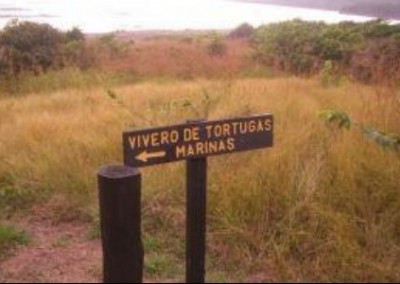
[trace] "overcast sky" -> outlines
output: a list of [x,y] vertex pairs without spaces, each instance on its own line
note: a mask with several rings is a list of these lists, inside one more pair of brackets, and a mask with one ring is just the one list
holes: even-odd
[[86,32],[101,32],[114,30],[153,29],[222,29],[233,28],[241,23],[246,22],[255,25],[297,18],[312,20],[324,20],[331,22],[350,19],[358,20],[362,17],[347,17],[334,12],[328,12],[315,10],[273,6],[258,4],[241,3],[237,1],[221,0],[101,0],[0,0],[0,27],[4,26],[14,15],[22,19],[47,22],[61,29],[68,29],[76,25]]

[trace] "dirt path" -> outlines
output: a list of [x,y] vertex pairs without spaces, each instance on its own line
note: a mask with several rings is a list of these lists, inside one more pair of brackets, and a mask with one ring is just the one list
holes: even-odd
[[[83,283],[97,283],[102,281],[102,256],[100,240],[88,240],[88,224],[76,222],[70,223],[53,224],[51,221],[34,217],[33,220],[28,220],[13,222],[19,228],[23,229],[28,235],[30,240],[28,245],[18,247],[10,257],[0,263],[0,283]],[[156,276],[144,279],[145,283],[152,283],[156,282],[171,283],[181,282],[183,275],[169,275],[169,277],[160,281]],[[245,282],[252,283],[257,283],[270,282],[277,279],[269,277],[271,275],[262,273],[253,275]],[[228,278],[221,278],[220,274],[215,274],[215,271],[209,271],[209,275],[211,275],[210,282],[227,282]]]
[[97,282],[101,281],[101,252],[100,241],[90,241],[87,237],[88,225],[76,223],[59,224],[55,226],[48,221],[38,221],[28,222],[18,225],[28,233],[30,240],[30,244],[24,247],[20,247],[14,252],[13,256],[0,263],[0,282]]

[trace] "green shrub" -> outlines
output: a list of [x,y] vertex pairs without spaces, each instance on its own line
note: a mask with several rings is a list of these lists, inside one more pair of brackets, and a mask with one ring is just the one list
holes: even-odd
[[254,27],[247,23],[243,23],[229,33],[229,37],[235,39],[239,39],[243,38],[246,39],[251,37],[254,31]]
[[93,53],[88,52],[85,42],[85,38],[82,32],[78,28],[74,28],[66,33],[60,31],[47,24],[42,24],[26,21],[21,22],[17,20],[12,20],[0,33],[0,74],[10,74],[15,77],[24,72],[39,74],[45,72],[51,69],[60,69],[70,65],[86,68],[93,64]]
[[227,52],[227,46],[224,42],[224,41],[223,37],[217,34],[212,34],[210,38],[210,42],[209,42],[207,47],[208,51],[208,54],[211,56],[224,56]]
[[319,113],[319,117],[325,121],[328,125],[333,124],[337,126],[340,129],[344,128],[349,130],[352,127],[359,129],[364,136],[368,139],[374,142],[382,148],[392,150],[396,152],[400,152],[400,135],[394,132],[390,133],[386,133],[377,129],[354,121],[350,117],[347,113],[339,111],[333,110],[326,110]]
[[63,37],[62,33],[47,24],[40,24],[28,22],[11,21],[0,34],[0,46],[3,50],[3,60],[7,63],[8,67],[13,74],[18,74],[24,71],[31,71],[37,73],[41,71],[46,71],[50,68],[60,66],[62,62],[62,58],[60,58],[60,46],[62,43]]
[[328,61],[325,61],[324,65],[320,73],[321,81],[323,86],[326,87],[334,86],[338,86],[338,85],[340,81],[340,77],[337,70],[335,70],[333,63],[331,60],[326,60]]
[[13,227],[5,226],[1,224],[0,225],[0,258],[5,255],[12,249],[16,247],[18,245],[26,245],[29,241],[28,237],[25,232],[18,231],[18,230]]
[[[380,20],[376,20],[364,23],[343,22],[336,24],[327,24],[320,22],[307,22],[300,20],[293,20],[259,27],[254,33],[252,40],[255,58],[259,62],[275,69],[300,75],[314,75],[321,72],[329,71],[329,64],[333,65],[336,73],[335,78],[329,74],[329,79],[337,79],[344,75],[349,76],[363,82],[370,83],[381,83],[398,85],[400,78],[400,25],[391,25]],[[326,80],[326,74],[322,74]]]

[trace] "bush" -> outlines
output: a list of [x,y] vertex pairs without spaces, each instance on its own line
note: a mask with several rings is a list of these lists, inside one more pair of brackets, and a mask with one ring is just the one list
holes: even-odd
[[265,64],[270,65],[280,70],[292,72],[296,74],[311,73],[314,67],[317,62],[315,52],[315,46],[318,36],[325,29],[326,25],[322,23],[306,22],[299,20],[294,20],[261,27],[256,30],[252,40],[255,51],[256,58],[260,60]]
[[46,72],[51,69],[58,69],[72,65],[82,67],[86,67],[91,64],[93,60],[88,60],[91,58],[86,50],[84,34],[78,28],[74,28],[70,31],[64,33],[54,28],[47,24],[42,24],[25,21],[21,22],[13,19],[0,33],[0,74],[9,74],[16,76],[23,72],[32,72],[35,74]]
[[71,30],[66,32],[66,37],[68,41],[76,41],[81,42],[85,41],[85,39],[84,35],[80,29],[76,27],[75,27]]
[[0,34],[0,46],[3,51],[3,58],[9,69],[14,74],[18,74],[24,71],[31,71],[35,73],[42,71],[46,71],[50,68],[62,65],[62,60],[60,52],[63,37],[62,33],[51,27],[50,25],[25,22],[11,21]]
[[373,42],[369,43],[367,47],[354,53],[351,60],[350,71],[352,76],[358,80],[367,83],[378,83],[383,82],[389,84],[393,83],[398,85],[400,78],[400,38],[383,38],[379,39],[375,39]]
[[224,56],[227,52],[227,47],[224,41],[223,37],[217,34],[212,34],[211,37],[210,41],[207,47],[209,55],[212,56]]
[[321,82],[324,87],[337,86],[339,85],[340,81],[340,77],[331,60],[326,60],[328,61],[325,61],[322,69],[320,73],[321,81]]
[[398,84],[400,77],[400,25],[390,25],[380,20],[376,20],[364,23],[344,22],[330,25],[320,22],[307,22],[299,20],[293,20],[280,23],[262,26],[255,31],[252,40],[255,57],[261,63],[279,70],[296,74],[315,75],[327,68],[326,63],[333,64],[338,77],[342,75],[350,75],[358,80],[365,82]]
[[243,23],[236,28],[230,32],[229,37],[235,39],[247,39],[251,37],[254,31],[254,27],[247,23]]

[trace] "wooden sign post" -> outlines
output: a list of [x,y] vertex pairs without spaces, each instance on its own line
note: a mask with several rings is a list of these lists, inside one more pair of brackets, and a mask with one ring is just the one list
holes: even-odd
[[204,283],[205,271],[206,197],[207,165],[207,157],[212,156],[269,147],[273,147],[273,116],[268,114],[254,116],[212,121],[195,121],[177,125],[143,130],[125,131],[123,135],[124,164],[136,168],[183,160],[187,160],[187,207],[186,230],[186,283]]
[[127,131],[123,133],[124,161],[126,165],[133,167],[142,167],[189,159],[225,154],[268,147],[272,147],[273,143],[273,116],[269,114],[262,115],[214,121],[192,122],[172,126],[142,130]]
[[119,165],[104,166],[99,170],[98,175],[99,198],[100,208],[101,232],[103,252],[103,283],[142,283],[144,254],[141,236],[141,173],[136,169]]

